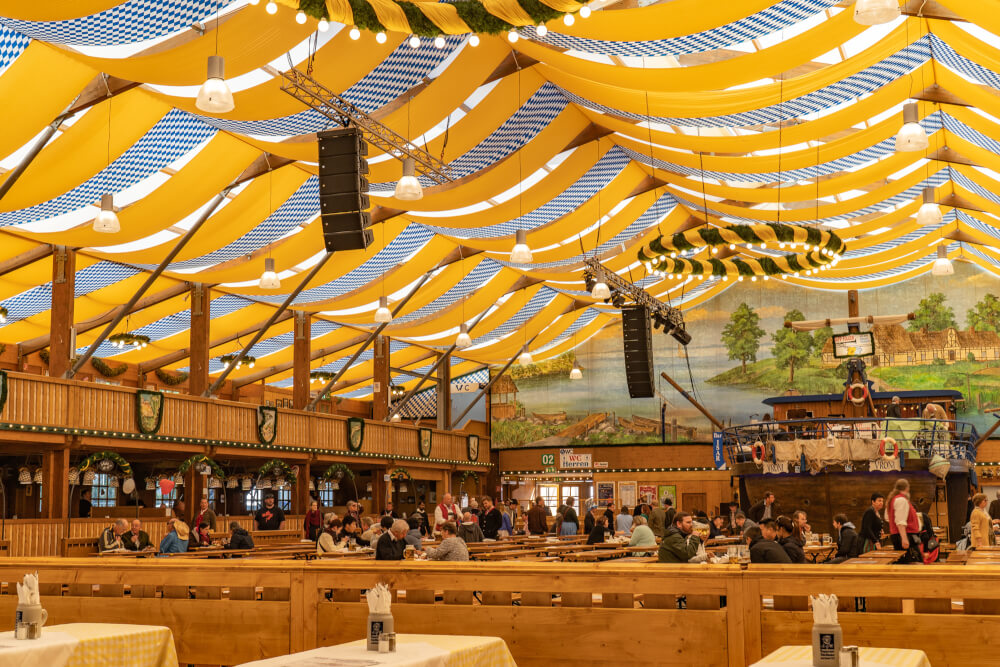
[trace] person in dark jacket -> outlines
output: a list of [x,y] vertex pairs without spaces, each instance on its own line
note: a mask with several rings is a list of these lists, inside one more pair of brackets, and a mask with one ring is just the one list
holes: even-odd
[[665,516],[664,521],[664,526],[668,527],[673,525],[677,512],[673,506],[673,502],[670,498],[666,497],[662,499],[663,512]]
[[747,517],[760,526],[763,519],[770,518],[777,518],[779,513],[775,504],[775,496],[772,492],[768,491],[764,493],[763,499],[752,506],[747,513]]
[[667,531],[661,542],[658,553],[658,563],[686,563],[696,555],[701,542],[698,536],[692,534],[693,524],[693,518],[689,513],[680,512],[675,515],[673,524]]
[[849,521],[847,516],[843,514],[837,514],[833,519],[833,525],[838,534],[838,549],[834,558],[828,561],[832,563],[840,563],[858,556],[861,552],[861,541],[855,529],[854,524]]
[[480,517],[480,524],[484,538],[494,540],[498,539],[503,518],[500,511],[494,505],[493,498],[485,495],[482,499],[482,513]]
[[527,530],[530,535],[543,535],[548,531],[547,518],[550,514],[550,512],[544,503],[544,499],[540,496],[536,498],[535,503],[527,513],[526,517],[527,523]]
[[795,527],[790,518],[785,516],[779,516],[776,521],[778,544],[784,549],[792,563],[801,564],[806,562],[803,546],[794,537]]
[[405,521],[397,519],[393,521],[390,529],[379,538],[376,545],[375,560],[387,560],[398,561],[404,559],[404,552],[406,544],[405,537],[409,529],[408,525]]
[[885,501],[884,495],[876,492],[871,495],[871,505],[865,512],[862,518],[861,529],[859,536],[862,547],[862,553],[877,549],[881,549],[881,542],[883,531],[883,525],[881,515]]
[[603,515],[599,515],[595,521],[595,525],[589,534],[586,544],[602,544],[605,542],[607,529],[607,518]]
[[721,537],[725,537],[725,532],[722,530],[725,522],[725,517],[721,515],[718,515],[713,517],[710,523],[709,530],[709,539]]
[[615,521],[615,514],[613,508],[613,504],[610,500],[607,504],[604,514],[607,520],[607,526],[613,526]]
[[774,539],[777,533],[775,521],[771,519],[765,519],[756,527],[748,529],[744,534],[750,548],[751,563],[783,563],[790,564],[791,560],[785,550]]
[[231,535],[229,540],[224,549],[253,549],[255,545],[252,538],[248,532],[240,526],[238,522],[234,521],[230,522]]
[[996,499],[991,502],[988,508],[988,514],[992,520],[1000,520],[1000,490],[996,494]]

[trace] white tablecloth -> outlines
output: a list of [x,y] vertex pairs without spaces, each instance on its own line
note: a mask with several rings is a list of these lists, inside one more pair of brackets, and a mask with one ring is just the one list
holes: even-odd
[[[860,647],[860,667],[932,667],[924,651],[907,649]],[[750,667],[812,667],[812,646],[783,646]]]
[[384,654],[368,651],[366,640],[312,650],[276,658],[246,663],[243,667],[429,667],[517,667],[503,639],[493,637],[397,634],[397,649],[395,653]]
[[0,664],[4,667],[94,667],[127,665],[131,667],[177,667],[178,663],[172,633],[168,627],[118,624],[75,623],[44,627],[41,638],[36,640],[15,640],[13,631],[0,633]]

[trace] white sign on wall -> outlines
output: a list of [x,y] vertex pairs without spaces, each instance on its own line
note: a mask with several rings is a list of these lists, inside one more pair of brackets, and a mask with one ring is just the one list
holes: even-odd
[[575,454],[572,449],[559,449],[560,462],[559,465],[560,469],[584,469],[592,467],[592,454]]
[[763,461],[763,474],[784,474],[788,472],[787,462],[776,462]]
[[886,459],[877,459],[870,462],[869,466],[869,470],[873,472],[887,472],[900,471],[900,460],[897,456],[896,458]]

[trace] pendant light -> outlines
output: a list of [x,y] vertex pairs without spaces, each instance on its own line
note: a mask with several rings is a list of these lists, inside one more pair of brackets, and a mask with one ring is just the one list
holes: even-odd
[[900,16],[900,10],[898,0],[857,0],[854,11],[853,17],[856,23],[870,26],[888,23],[894,20]]
[[464,349],[472,345],[472,339],[468,332],[468,328],[467,324],[463,322],[460,326],[460,330],[455,343],[456,348],[460,349]]
[[220,114],[232,111],[235,106],[232,93],[224,79],[224,60],[222,56],[214,55],[208,57],[207,79],[200,89],[196,99],[196,108],[207,113]]
[[923,190],[923,202],[918,211],[917,216],[917,223],[923,226],[937,224],[943,222],[943,215],[939,206],[935,200],[933,187],[925,187]]
[[569,380],[579,380],[583,379],[582,372],[578,365],[576,361],[574,361],[573,366],[569,374]]
[[518,359],[518,363],[521,365],[528,365],[533,363],[533,358],[528,348],[528,344],[525,344],[522,349],[522,351]]
[[103,233],[116,233],[120,231],[120,224],[114,209],[112,194],[103,194],[101,197],[101,210],[95,218],[93,224],[93,231]]
[[903,118],[904,124],[896,136],[895,147],[896,152],[913,152],[927,150],[929,143],[926,133],[919,123],[919,113],[917,103],[911,102],[904,105],[903,112]]
[[949,276],[954,274],[954,267],[947,255],[947,247],[944,245],[939,245],[937,249],[937,257],[932,266],[932,275],[938,277]]
[[280,288],[280,280],[277,275],[275,269],[275,260],[270,257],[264,259],[265,266],[264,271],[261,276],[259,282],[260,289],[273,290]]
[[375,323],[389,323],[392,319],[392,315],[388,307],[388,300],[386,296],[381,296],[379,299],[379,305],[374,316]]
[[526,234],[526,230],[517,230],[515,236],[515,244],[510,256],[510,261],[514,263],[523,264],[531,263],[533,260],[532,252],[527,244]]
[[415,175],[415,159],[408,157],[403,160],[403,170],[402,175],[395,188],[394,194],[395,198],[406,201],[414,201],[422,199],[423,195],[422,187]]
[[594,286],[591,292],[592,298],[601,300],[611,298],[611,293],[609,287],[602,279],[598,279],[598,281]]

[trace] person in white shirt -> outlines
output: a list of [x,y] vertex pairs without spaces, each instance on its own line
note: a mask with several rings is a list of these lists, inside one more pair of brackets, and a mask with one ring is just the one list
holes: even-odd
[[462,515],[458,506],[454,504],[452,495],[449,493],[445,493],[442,498],[442,502],[435,507],[434,518],[434,532],[439,533],[442,525],[446,522],[450,521],[456,524],[460,523],[462,519]]

